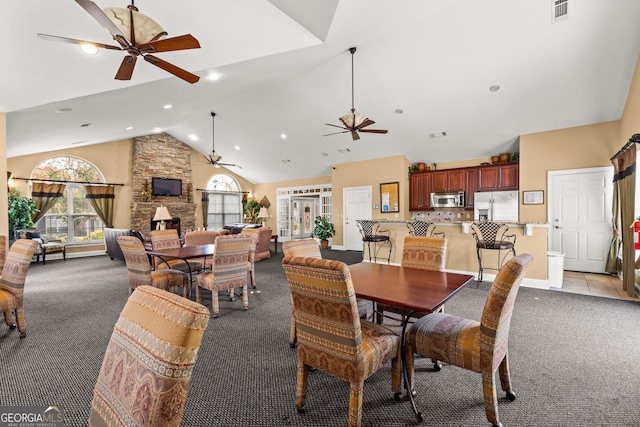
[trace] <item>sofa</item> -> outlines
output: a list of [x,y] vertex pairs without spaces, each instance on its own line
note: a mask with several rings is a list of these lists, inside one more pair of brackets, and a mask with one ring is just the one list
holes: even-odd
[[244,227],[240,234],[253,235],[257,237],[256,251],[255,256],[255,261],[259,261],[270,257],[270,246],[272,231],[270,228],[263,227],[255,228],[248,228]]
[[229,234],[237,234],[241,233],[243,229],[259,228],[263,226],[260,224],[240,223],[236,223],[234,224],[229,224],[224,226],[223,229],[228,230]]
[[125,262],[124,256],[121,249],[116,240],[118,236],[128,236],[132,235],[131,230],[127,229],[122,229],[104,227],[104,238],[105,242],[106,250],[111,260],[118,259]]

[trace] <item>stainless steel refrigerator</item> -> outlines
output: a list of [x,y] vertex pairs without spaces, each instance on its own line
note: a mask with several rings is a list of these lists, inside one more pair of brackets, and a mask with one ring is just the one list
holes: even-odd
[[518,223],[519,199],[519,191],[516,190],[512,191],[474,192],[474,221],[486,221],[512,223]]

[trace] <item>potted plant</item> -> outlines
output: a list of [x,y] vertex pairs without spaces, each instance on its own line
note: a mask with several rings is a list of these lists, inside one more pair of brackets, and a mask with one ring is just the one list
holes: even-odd
[[324,249],[328,248],[328,239],[335,235],[334,225],[321,216],[316,216],[314,223],[314,228],[311,234],[311,237],[316,237],[320,239],[321,243],[321,247]]
[[18,189],[13,188],[9,191],[8,198],[8,210],[9,222],[10,238],[13,238],[15,230],[30,228],[34,226],[32,219],[33,217],[38,211],[33,200],[27,197],[23,197]]
[[244,211],[245,215],[245,220],[247,223],[256,224],[260,223],[261,221],[258,216],[260,210],[260,206],[258,201],[254,198],[247,200]]

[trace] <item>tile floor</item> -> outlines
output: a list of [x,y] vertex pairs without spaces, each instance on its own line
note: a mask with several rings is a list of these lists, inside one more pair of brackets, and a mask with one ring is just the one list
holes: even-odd
[[640,298],[629,297],[622,289],[622,280],[616,276],[605,274],[596,274],[568,271],[564,271],[562,288],[550,288],[551,290],[565,292],[582,294],[637,301],[640,301]]

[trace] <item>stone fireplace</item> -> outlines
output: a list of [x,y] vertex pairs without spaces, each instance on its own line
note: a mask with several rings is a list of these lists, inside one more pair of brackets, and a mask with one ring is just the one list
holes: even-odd
[[[139,231],[148,239],[151,226],[151,220],[155,214],[156,208],[160,206],[165,206],[173,218],[180,218],[180,227],[182,232],[194,229],[196,205],[193,201],[193,186],[191,164],[191,148],[187,145],[165,133],[136,137],[133,141],[132,166],[132,193],[133,199],[131,207],[131,228]],[[182,196],[151,196],[151,177],[182,179]]]

